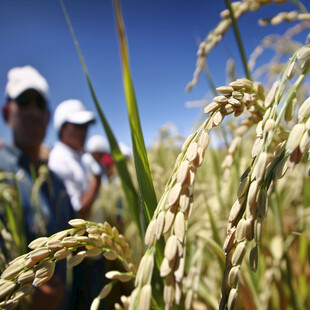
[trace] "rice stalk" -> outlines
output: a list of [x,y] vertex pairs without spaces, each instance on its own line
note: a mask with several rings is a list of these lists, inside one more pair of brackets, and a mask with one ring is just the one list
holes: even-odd
[[[271,3],[277,3],[280,1],[271,1],[273,0],[263,1],[256,0],[250,1],[236,1],[231,3],[231,12],[228,8],[220,13],[221,20],[218,24],[208,35],[205,40],[200,43],[197,53],[197,57],[196,68],[193,74],[192,80],[187,84],[186,89],[188,92],[197,84],[199,77],[200,73],[203,69],[206,63],[206,59],[208,55],[215,46],[221,41],[233,22],[231,16],[232,11],[234,20],[237,21],[244,14],[252,11],[256,11],[262,7]],[[299,16],[298,20],[308,20],[309,16],[308,13],[301,12],[296,15]],[[245,69],[247,71],[247,66],[245,57],[243,51],[242,53],[243,48],[239,47],[239,51],[244,55],[242,56]],[[281,20],[278,22],[282,22],[285,20],[284,16],[288,16],[284,13],[280,14]],[[237,30],[236,23],[233,24]]]
[[[299,145],[303,134],[307,134],[305,121],[309,116],[308,112],[300,113],[299,122],[292,129],[287,140],[288,141],[278,142],[274,151],[276,155],[267,154],[274,139],[278,128],[286,110],[291,102],[291,98],[296,92],[309,68],[305,68],[303,72],[296,80],[293,86],[284,94],[285,84],[288,82],[287,73],[292,63],[299,60],[299,64],[305,63],[308,47],[301,47],[294,55],[285,67],[282,75],[279,81],[274,83],[273,87],[265,98],[264,105],[267,109],[263,118],[257,126],[262,125],[262,130],[255,143],[252,150],[253,161],[251,165],[241,178],[240,191],[234,207],[231,212],[229,223],[227,229],[227,237],[225,241],[224,247],[226,255],[226,264],[222,286],[222,296],[220,305],[220,309],[228,308],[232,310],[237,299],[237,294],[238,282],[233,285],[227,281],[235,266],[240,266],[246,251],[246,246],[248,242],[254,239],[256,245],[251,250],[256,252],[261,242],[263,221],[266,216],[266,205],[268,197],[273,188],[277,178],[281,178],[286,173],[285,162],[292,169],[295,165],[299,163],[304,152],[308,152],[309,145],[301,150]],[[254,254],[249,258],[252,259],[253,269],[256,270],[256,266],[257,254]],[[301,106],[303,111],[307,111],[307,99]],[[277,107],[283,99],[284,103],[278,114]],[[274,125],[266,127],[269,121]]]
[[[106,277],[115,281],[127,282],[135,279],[136,269],[130,247],[129,245],[115,227],[111,227],[107,222],[99,224],[79,219],[75,219],[68,221],[72,228],[57,233],[49,237],[44,237],[36,239],[29,244],[31,251],[13,260],[1,275],[0,284],[0,292],[1,300],[0,307],[8,307],[12,302],[17,305],[21,298],[31,293],[27,288],[32,286],[37,287],[47,282],[53,276],[56,263],[61,260],[66,259],[68,267],[73,267],[82,262],[85,257],[92,257],[104,255],[106,259],[111,260],[118,259],[122,264],[124,271],[111,271],[107,273]],[[106,297],[111,289],[108,283],[107,287],[103,288],[99,299]]]

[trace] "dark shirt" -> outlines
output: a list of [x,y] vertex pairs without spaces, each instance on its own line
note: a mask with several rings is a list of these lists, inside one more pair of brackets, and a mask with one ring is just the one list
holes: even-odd
[[[49,236],[59,231],[69,228],[68,221],[75,217],[70,201],[63,183],[56,174],[44,167],[45,171],[42,182],[34,181],[31,172],[31,165],[26,155],[15,147],[4,145],[0,150],[0,170],[15,173],[21,200],[26,237],[28,244],[33,240],[41,236]],[[38,187],[37,191],[33,191],[34,183]]]

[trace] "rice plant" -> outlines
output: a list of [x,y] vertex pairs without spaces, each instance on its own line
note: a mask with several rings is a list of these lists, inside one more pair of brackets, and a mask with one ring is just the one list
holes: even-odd
[[[109,260],[120,260],[123,269],[109,271],[105,276],[111,280],[92,303],[92,310],[97,309],[102,299],[108,296],[116,281],[132,282],[134,287],[130,295],[120,297],[115,303],[115,309],[306,309],[310,306],[309,290],[310,278],[309,246],[310,206],[309,182],[310,108],[308,76],[310,61],[310,46],[293,40],[293,36],[309,27],[310,15],[300,1],[295,1],[296,11],[282,12],[269,19],[260,19],[260,25],[300,21],[282,36],[268,36],[257,46],[247,63],[237,22],[241,16],[273,2],[265,0],[227,2],[227,9],[220,14],[222,20],[198,47],[196,70],[187,88],[188,92],[198,83],[200,74],[204,71],[209,53],[223,38],[229,27],[233,27],[237,38],[246,77],[231,78],[229,84],[216,86],[216,96],[204,109],[205,119],[197,124],[197,129],[185,139],[179,151],[179,137],[173,137],[163,130],[161,134],[162,139],[147,152],[145,149],[130,70],[125,30],[119,1],[115,0],[115,10],[123,72],[124,86],[133,141],[134,166],[129,169],[118,149],[116,141],[95,95],[79,46],[75,40],[88,84],[109,139],[125,195],[120,194],[110,201],[123,200],[126,224],[122,233],[114,226],[76,219],[69,221],[72,228],[49,237],[36,238],[29,246],[31,251],[14,259],[2,273],[0,283],[0,307],[6,309],[16,306],[21,298],[30,293],[33,286],[40,286],[51,278],[56,262],[66,258],[69,268],[79,264],[85,257],[103,255]],[[256,60],[266,48],[271,48],[275,54],[268,64],[253,71]],[[225,148],[211,148],[210,140],[224,134]],[[134,253],[138,235],[144,244]],[[63,7],[74,38],[73,28]]]

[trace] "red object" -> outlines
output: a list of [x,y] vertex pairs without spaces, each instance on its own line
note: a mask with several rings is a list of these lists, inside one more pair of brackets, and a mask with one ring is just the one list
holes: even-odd
[[109,167],[113,165],[114,163],[113,157],[108,153],[104,153],[101,158],[101,164],[105,167]]

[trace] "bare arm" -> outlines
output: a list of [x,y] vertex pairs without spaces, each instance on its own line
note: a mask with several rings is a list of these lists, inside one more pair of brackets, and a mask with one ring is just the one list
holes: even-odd
[[86,192],[84,192],[81,198],[81,208],[77,215],[81,218],[86,219],[88,218],[90,213],[92,204],[94,201],[100,187],[101,181],[101,176],[96,176],[92,175],[90,178],[89,186]]

